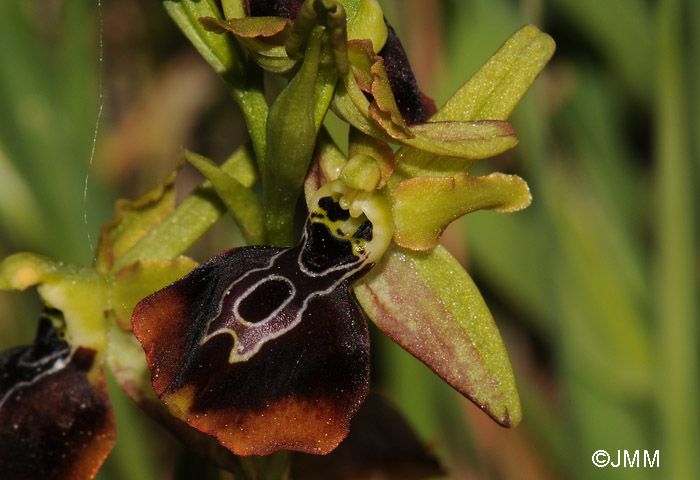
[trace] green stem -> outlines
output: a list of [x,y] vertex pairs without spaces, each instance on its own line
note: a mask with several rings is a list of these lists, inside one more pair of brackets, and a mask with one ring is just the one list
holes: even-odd
[[658,354],[657,403],[660,414],[661,443],[659,447],[664,457],[664,478],[696,478],[699,470],[696,448],[700,441],[700,433],[691,419],[700,401],[700,373],[698,367],[698,317],[696,268],[699,263],[696,254],[697,244],[694,230],[693,185],[692,162],[688,116],[685,106],[687,89],[684,84],[683,3],[679,0],[667,0],[659,4],[658,57],[658,107],[656,128],[658,141],[656,149],[658,210],[656,217],[658,248],[656,262],[656,291],[657,299],[656,324],[658,331]]

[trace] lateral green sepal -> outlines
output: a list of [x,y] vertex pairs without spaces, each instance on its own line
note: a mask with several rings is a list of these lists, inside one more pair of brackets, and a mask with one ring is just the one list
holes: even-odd
[[457,390],[477,405],[502,426],[511,427],[519,423],[522,416],[520,403],[511,363],[498,329],[480,293],[468,274],[455,258],[440,245],[427,252],[416,252],[404,249],[392,244],[374,269],[354,286],[355,296],[370,319],[385,333],[405,349],[424,363]]

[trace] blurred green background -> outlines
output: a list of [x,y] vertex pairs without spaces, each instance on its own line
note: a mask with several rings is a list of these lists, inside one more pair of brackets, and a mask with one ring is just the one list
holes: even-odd
[[[468,479],[700,479],[700,406],[699,337],[698,187],[700,175],[700,2],[689,0],[383,0],[386,15],[400,35],[423,89],[441,105],[518,26],[532,22],[554,37],[559,47],[552,61],[511,119],[521,140],[515,150],[476,165],[477,173],[500,171],[519,174],[529,182],[534,199],[531,208],[517,214],[473,213],[450,227],[443,241],[473,274],[493,312],[511,354],[524,408],[524,422],[514,430],[501,429],[423,366],[375,330],[373,334],[373,386],[395,404],[448,469],[450,478]],[[90,264],[100,225],[109,219],[116,197],[133,197],[157,180],[176,159],[181,144],[220,161],[247,137],[241,118],[224,85],[175,29],[157,1],[103,0],[99,10],[94,0],[14,0],[0,5],[0,256],[29,249],[68,262]],[[118,420],[119,440],[98,479],[185,479],[202,465],[110,387]],[[0,348],[30,342],[39,310],[34,293],[0,293]],[[659,453],[659,468],[594,468],[590,457],[601,448],[611,453],[616,464],[618,451]],[[227,219],[198,243],[190,254],[200,261],[240,240]],[[185,194],[199,179],[194,172],[186,171],[178,186]],[[100,118],[93,161],[93,137]],[[211,471],[211,478],[228,478]]]

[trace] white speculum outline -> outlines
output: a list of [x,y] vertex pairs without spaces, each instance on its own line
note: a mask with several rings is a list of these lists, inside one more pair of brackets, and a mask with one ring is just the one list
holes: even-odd
[[[200,347],[215,336],[221,334],[230,334],[234,341],[229,357],[229,363],[243,362],[248,360],[260,350],[264,344],[285,334],[298,325],[311,300],[317,297],[331,292],[368,262],[377,260],[388,246],[391,236],[383,228],[373,231],[373,240],[368,243],[364,253],[357,257],[356,263],[338,265],[320,272],[314,272],[308,269],[301,260],[307,237],[306,229],[302,238],[302,246],[297,257],[297,264],[301,273],[308,277],[318,278],[340,270],[349,269],[346,273],[327,288],[315,291],[306,297],[292,320],[284,327],[261,336],[251,349],[243,353],[244,348],[235,331],[230,328],[220,328],[204,336],[200,341]],[[284,308],[293,301],[297,294],[297,289],[292,280],[279,274],[273,274],[254,283],[234,302],[232,313],[237,323],[249,329],[264,329],[272,320],[277,318]],[[238,312],[239,303],[259,286],[269,280],[281,280],[287,282],[292,291],[291,295],[263,320],[254,323],[246,321]],[[365,212],[372,224],[387,225],[387,209],[380,197],[373,195],[362,202],[358,202],[361,211]],[[205,331],[209,330],[211,323],[221,315],[223,308],[223,302],[234,286],[254,273],[270,269],[281,255],[285,254],[290,249],[285,249],[274,255],[266,265],[251,270],[230,284],[220,301],[216,312],[207,322]],[[317,191],[312,202],[317,206],[320,198],[333,193],[346,193],[347,187],[341,182],[336,181],[328,184]]]
[[[278,274],[274,274],[259,280],[248,289],[234,302],[233,309],[233,313],[238,323],[247,327],[252,327],[261,326],[266,324],[277,316],[277,314],[289,304],[296,294],[296,288],[292,282],[284,276]],[[262,320],[255,322],[248,322],[239,312],[239,307],[241,302],[248,297],[248,295],[256,290],[258,286],[259,286],[269,281],[281,281],[285,283],[290,287],[291,291],[290,295],[272,312]],[[230,286],[227,292],[230,291]]]
[[[293,281],[279,274],[274,274],[257,282],[247,289],[234,303],[233,313],[235,317],[235,322],[252,329],[264,328],[272,320],[295,298],[297,291]],[[336,266],[319,273],[314,273],[303,266],[300,253],[296,260],[300,270],[306,276],[318,278],[338,270],[351,267],[345,274],[324,290],[317,290],[307,296],[291,321],[284,327],[264,335],[254,344],[253,348],[244,353],[241,352],[241,343],[235,331],[230,328],[220,328],[215,331],[204,336],[200,342],[200,347],[215,336],[221,334],[229,334],[233,337],[234,343],[229,356],[229,363],[243,362],[248,360],[260,350],[264,344],[285,334],[298,325],[311,300],[319,296],[328,294],[334,290],[349,277],[358,271],[365,262],[366,258],[359,258],[355,264],[349,265]],[[287,281],[292,289],[292,294],[284,301],[282,305],[264,319],[258,322],[253,323],[245,321],[238,313],[237,305],[262,283],[271,279]],[[207,322],[206,330],[208,330],[212,322],[220,316],[223,309],[223,303],[226,297],[235,285],[254,273],[269,269],[282,254],[286,253],[290,249],[285,249],[271,258],[267,265],[249,271],[244,275],[230,284],[220,301],[216,312]]]

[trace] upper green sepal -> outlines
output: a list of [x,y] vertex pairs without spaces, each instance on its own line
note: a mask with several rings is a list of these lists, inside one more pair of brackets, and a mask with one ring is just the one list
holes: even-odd
[[[553,54],[556,46],[552,38],[532,25],[526,25],[514,33],[446,103],[430,120],[430,122],[472,122],[484,120],[505,121],[509,116],[541,72]],[[400,160],[394,181],[394,186],[404,179],[420,176],[442,176],[449,177],[459,172],[468,170],[473,161],[459,159],[460,156],[431,151],[415,144],[416,148],[403,147],[396,155]]]
[[506,120],[536,79],[552,56],[556,46],[552,38],[532,25],[526,25],[514,33],[499,49],[446,103],[431,120],[436,121],[470,121],[483,119]]

